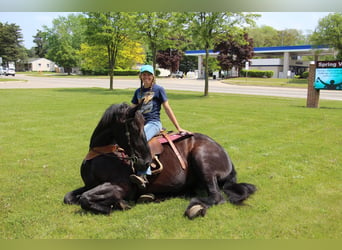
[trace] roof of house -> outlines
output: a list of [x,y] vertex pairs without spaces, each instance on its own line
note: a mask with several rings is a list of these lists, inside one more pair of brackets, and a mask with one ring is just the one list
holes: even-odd
[[30,58],[26,61],[29,63],[30,63],[44,59],[45,60],[49,60],[47,61],[54,62],[50,60],[45,58]]

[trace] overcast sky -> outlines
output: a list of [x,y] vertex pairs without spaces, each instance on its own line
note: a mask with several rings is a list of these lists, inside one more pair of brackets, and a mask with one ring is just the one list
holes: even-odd
[[[306,34],[312,32],[318,24],[319,19],[328,15],[328,12],[253,12],[263,15],[258,19],[256,21],[258,26],[267,25],[272,27],[278,30],[289,29],[291,28],[301,30]],[[42,29],[43,24],[51,28],[52,20],[60,16],[67,16],[71,12],[0,12],[0,22],[5,23],[14,23],[20,26],[23,35],[24,45],[27,49],[36,45],[33,42],[33,37],[37,32],[38,29]]]

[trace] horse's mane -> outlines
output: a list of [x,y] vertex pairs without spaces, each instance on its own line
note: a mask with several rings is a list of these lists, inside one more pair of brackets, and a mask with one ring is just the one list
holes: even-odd
[[101,126],[105,127],[113,123],[114,122],[120,122],[120,123],[124,122],[127,115],[127,110],[128,110],[130,106],[126,103],[122,103],[120,104],[113,104],[107,108],[102,117],[100,120],[99,125],[101,124]]
[[128,110],[130,106],[126,103],[123,103],[119,104],[113,104],[106,109],[98,124],[94,130],[90,140],[90,147],[101,146],[108,145],[113,143],[113,131],[114,133],[113,127],[115,124],[124,123],[127,116],[127,110]]
[[[93,133],[90,140],[90,147],[101,146],[105,145],[112,144],[114,139],[113,137],[115,133],[119,132],[112,129],[118,125],[121,126],[128,121],[136,121],[134,122],[130,122],[130,128],[132,128],[132,133],[136,133],[141,130],[139,128],[144,125],[144,120],[143,115],[138,112],[135,112],[138,107],[132,108],[129,104],[125,103],[119,104],[113,104],[107,108],[100,120]],[[136,134],[137,137],[141,134]]]

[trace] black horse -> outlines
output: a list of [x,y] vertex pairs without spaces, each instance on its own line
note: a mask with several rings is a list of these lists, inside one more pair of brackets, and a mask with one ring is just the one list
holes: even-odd
[[[148,177],[149,183],[146,189],[142,191],[129,181],[129,176],[137,169],[143,169],[150,165],[152,161],[151,151],[146,140],[143,129],[144,123],[143,116],[138,112],[139,106],[133,108],[124,103],[110,106],[105,112],[93,133],[90,142],[90,149],[81,166],[81,175],[85,186],[65,194],[64,203],[81,205],[83,209],[97,213],[110,214],[114,209],[124,210],[130,208],[128,201],[136,201],[138,197],[146,193],[152,193],[158,197],[173,197],[179,195],[189,195],[193,197],[185,211],[184,215],[191,219],[198,216],[204,216],[208,208],[213,205],[224,203],[226,200],[220,190],[225,193],[232,204],[241,205],[252,194],[257,190],[253,184],[243,183],[237,183],[235,168],[226,151],[217,143],[206,135],[195,133],[174,143],[182,159],[185,159],[185,168],[181,163],[180,159],[175,156],[175,152],[169,144],[165,144],[159,155],[159,160],[163,166],[163,170],[159,173]],[[197,192],[202,189],[207,192]]]

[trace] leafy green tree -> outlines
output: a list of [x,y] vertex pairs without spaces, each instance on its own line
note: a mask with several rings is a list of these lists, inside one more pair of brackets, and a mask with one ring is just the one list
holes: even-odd
[[80,65],[79,52],[82,43],[84,39],[84,35],[85,27],[83,24],[83,16],[80,14],[71,14],[66,17],[60,17],[53,20],[53,27],[51,28],[44,26],[45,31],[39,34],[43,36],[43,40],[47,41],[47,52],[46,57],[64,68],[67,73],[70,74],[72,67],[76,67]]
[[28,58],[33,58],[37,57],[36,52],[34,47],[31,47],[31,49],[26,49],[26,51]]
[[179,68],[181,72],[182,70],[186,75],[188,71],[193,71],[197,68],[198,62],[198,57],[192,56],[184,56],[180,62]]
[[87,43],[83,43],[79,52],[80,57],[81,61],[81,69],[84,74],[95,74],[95,75],[99,74],[108,73],[103,71],[108,68],[107,53],[107,49],[105,46],[101,45],[95,45],[91,46]]
[[219,71],[221,69],[219,65],[219,60],[218,62],[217,58],[213,57],[209,57],[208,63],[209,75],[213,75],[211,74],[215,71]]
[[40,58],[44,58],[46,55],[48,50],[47,45],[48,45],[46,39],[47,36],[46,35],[43,31],[39,30],[37,30],[37,32],[35,36],[33,37],[34,39],[33,41],[36,45],[36,47],[34,47],[35,55],[39,57]]
[[301,45],[305,44],[305,37],[302,33],[302,32],[296,29],[287,29],[283,30],[277,31],[278,34],[275,40],[277,44],[277,46],[288,46]]
[[15,24],[1,23],[0,21],[0,55],[2,58],[4,66],[5,65],[7,65],[9,61],[10,62],[16,62],[20,60],[25,58],[26,52],[25,54],[25,49],[22,44],[23,41],[22,38],[21,30],[19,26]]
[[[85,42],[81,47],[80,53],[81,59],[81,68],[84,73],[89,74],[101,74],[105,73],[108,74],[107,48],[103,45],[95,45],[91,46]],[[145,60],[145,55],[144,51],[142,47],[139,43],[127,39],[122,49],[118,53],[116,61],[115,69],[130,69],[137,64],[142,64]]]
[[321,19],[320,20],[314,32],[310,38],[311,41],[316,45],[329,45],[337,49],[338,53],[336,57],[337,59],[342,60],[342,14],[340,13],[333,13]]
[[151,53],[152,64],[155,69],[156,65],[157,55],[158,50],[163,50],[167,48],[176,48],[175,42],[178,40],[170,38],[175,36],[175,17],[174,13],[166,12],[148,12],[146,13],[135,13],[135,20],[136,34],[137,38],[147,45],[149,50]]
[[129,13],[121,12],[106,12],[102,13],[98,12],[86,12],[87,18],[85,19],[87,27],[86,32],[87,40],[90,45],[101,45],[105,46],[107,50],[107,54],[108,70],[110,78],[110,89],[113,90],[113,85],[114,69],[116,64],[116,60],[119,52],[123,47],[126,40],[130,32],[131,16]]
[[277,46],[281,45],[278,43],[279,37],[278,39],[279,34],[277,30],[270,26],[268,26],[264,25],[260,27],[256,27],[248,29],[247,31],[250,37],[253,38],[255,48],[256,47],[268,47]]
[[134,66],[138,64],[142,64],[144,63],[146,58],[145,51],[143,47],[139,42],[131,40],[127,38],[126,37],[126,41],[124,43],[123,47],[118,53],[117,64],[116,68],[119,69],[130,69]]
[[209,75],[209,69],[208,65],[209,55],[209,50],[213,48],[215,42],[219,37],[224,36],[228,33],[232,35],[240,34],[242,31],[241,27],[248,25],[254,25],[255,23],[253,19],[259,15],[251,14],[234,13],[226,12],[191,12],[185,15],[187,22],[184,23],[184,28],[192,31],[193,40],[198,42],[199,45],[205,49],[206,54],[204,62],[205,70],[205,81],[204,96],[208,96],[209,83],[208,79]]
[[270,26],[264,26],[251,28],[247,30],[249,37],[253,38],[255,48],[256,47],[266,47],[279,46],[283,46],[302,45],[307,43],[307,37],[300,31],[296,29],[277,30]]

